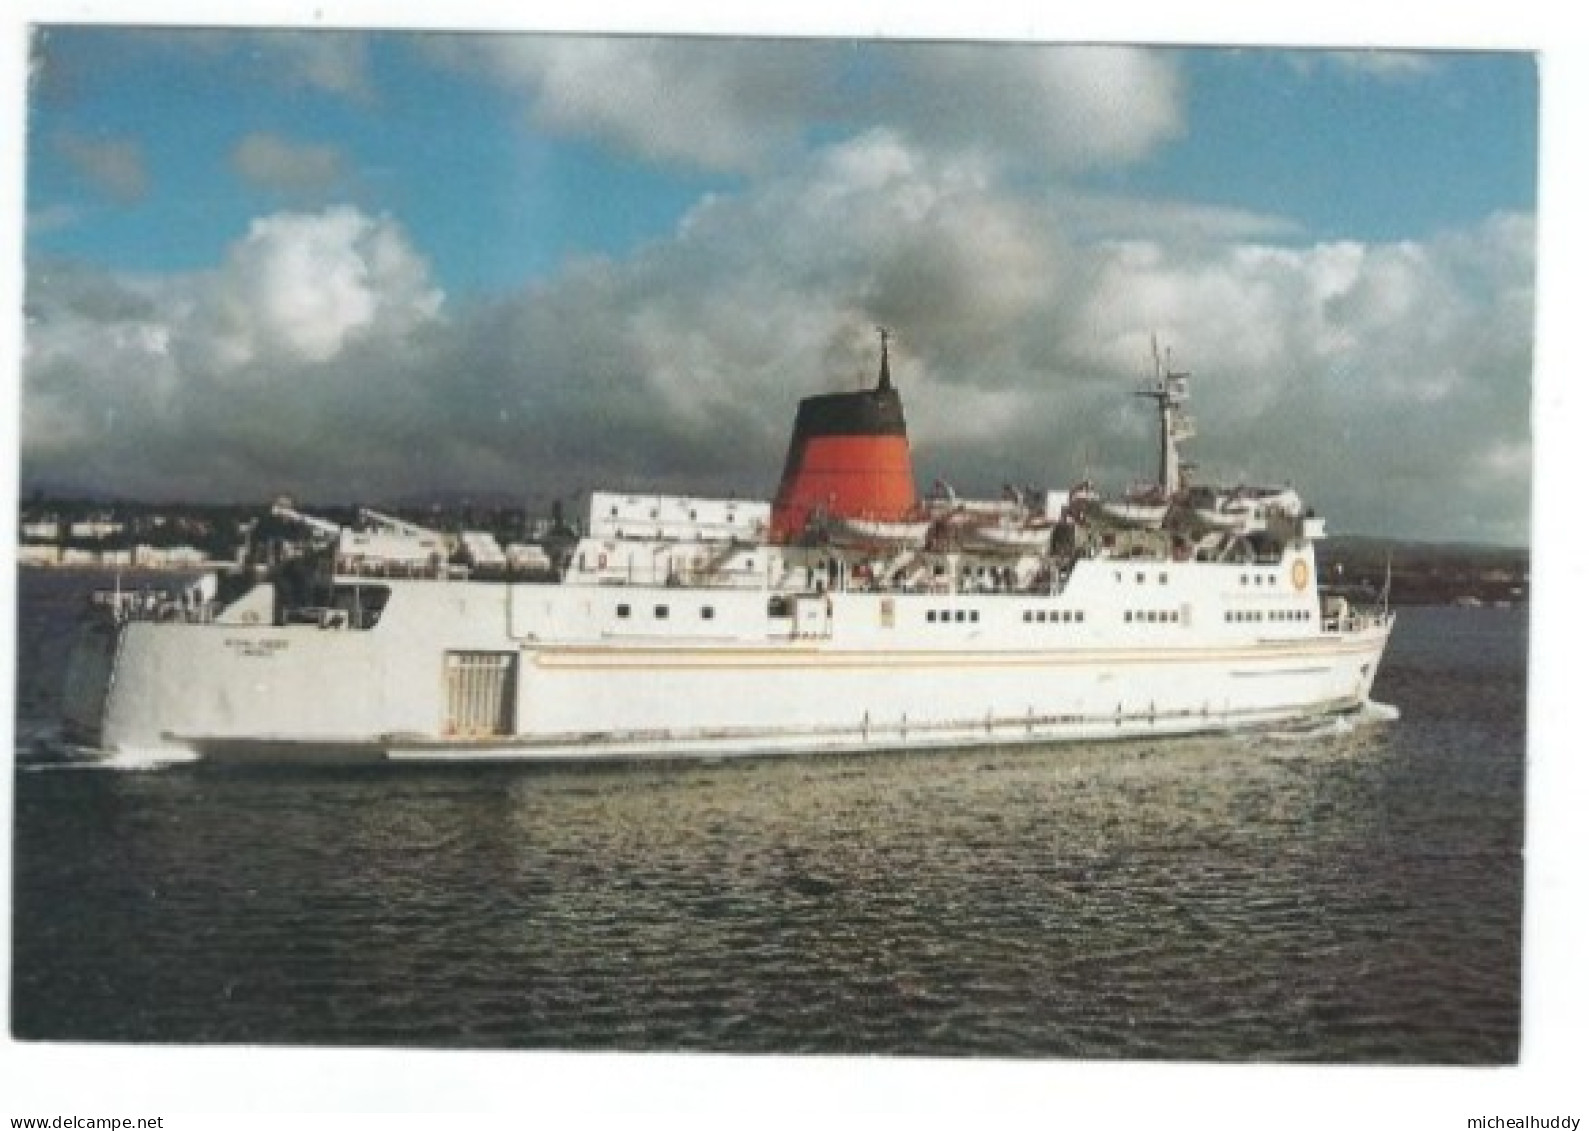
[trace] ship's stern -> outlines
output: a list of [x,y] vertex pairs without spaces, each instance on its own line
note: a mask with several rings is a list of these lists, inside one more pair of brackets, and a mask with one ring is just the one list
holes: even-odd
[[122,636],[122,626],[109,620],[96,618],[81,625],[68,658],[62,706],[63,736],[68,744],[98,749],[103,747],[105,735],[105,716]]

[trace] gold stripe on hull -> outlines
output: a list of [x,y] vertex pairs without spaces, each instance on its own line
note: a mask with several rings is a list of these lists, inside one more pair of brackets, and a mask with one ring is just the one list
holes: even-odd
[[1387,637],[1377,636],[1334,645],[1296,645],[1140,650],[1086,650],[1026,652],[928,651],[852,651],[800,646],[691,648],[565,645],[527,647],[537,668],[561,670],[612,669],[674,670],[679,669],[847,669],[1057,667],[1231,663],[1266,663],[1291,660],[1328,660],[1379,655]]

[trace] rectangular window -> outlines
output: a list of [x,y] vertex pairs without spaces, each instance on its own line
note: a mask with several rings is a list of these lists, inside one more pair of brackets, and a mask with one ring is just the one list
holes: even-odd
[[667,619],[669,615],[669,606],[665,605],[657,605],[654,609],[654,615],[657,620]]
[[955,610],[954,618],[956,622],[964,622],[966,619],[966,611],[962,609],[960,610]]
[[1033,622],[1034,618],[1034,614],[1032,610],[1026,610],[1023,615],[1023,621],[1027,623]]
[[620,619],[626,619],[630,617],[631,609],[630,605],[626,604],[619,604],[616,608],[616,616]]
[[711,606],[703,606],[701,609],[701,618],[704,620],[711,620],[715,618],[715,609]]
[[937,614],[935,610],[928,610],[926,614],[926,619],[928,623],[935,623],[937,619]]

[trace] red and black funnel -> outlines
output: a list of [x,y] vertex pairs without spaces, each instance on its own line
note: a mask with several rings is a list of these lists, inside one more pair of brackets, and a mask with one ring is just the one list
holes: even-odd
[[808,397],[800,403],[771,517],[771,539],[783,543],[797,539],[815,511],[834,517],[894,521],[906,517],[916,506],[917,501],[903,405],[888,371],[887,335],[884,331],[879,381],[873,389]]

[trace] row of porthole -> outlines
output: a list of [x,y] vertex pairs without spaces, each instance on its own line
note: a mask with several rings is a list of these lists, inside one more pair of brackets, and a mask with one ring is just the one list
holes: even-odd
[[1042,623],[1082,623],[1084,619],[1084,614],[1082,610],[1029,610],[1024,610],[1023,621],[1029,623],[1033,622]]
[[[1169,576],[1167,572],[1159,572],[1157,576],[1158,585],[1167,585],[1169,580]],[[1135,573],[1135,582],[1138,584],[1145,584],[1147,580],[1147,574],[1139,571]],[[1115,571],[1114,579],[1118,582],[1123,582],[1124,578],[1122,571]]]
[[[737,516],[733,510],[725,512],[727,522],[734,524],[737,520]],[[619,518],[619,510],[618,506],[611,506],[609,514],[610,518]],[[698,521],[698,512],[692,508],[687,514],[690,521]],[[659,510],[653,507],[649,512],[649,518],[655,520],[659,518]]]
[[1312,609],[1272,609],[1270,610],[1227,610],[1225,616],[1227,623],[1253,623],[1265,621],[1310,621],[1312,617]]
[[1124,614],[1125,623],[1178,623],[1179,619],[1178,611],[1174,610],[1127,610]]
[[[670,619],[670,605],[655,605],[653,611],[654,619],[661,620]],[[633,613],[630,604],[618,604],[615,610],[618,619],[629,619]],[[715,608],[711,606],[701,606],[700,611],[700,619],[705,620],[711,620],[715,618]]]
[[946,610],[926,610],[926,621],[930,623],[964,623],[968,621],[974,623],[979,621],[979,610],[969,609]]
[[[1244,586],[1251,584],[1262,586],[1266,580],[1268,585],[1273,586],[1278,584],[1276,575],[1240,574],[1239,583]],[[1139,571],[1135,573],[1135,581],[1138,585],[1147,583],[1147,573]],[[1167,572],[1158,572],[1157,581],[1160,585],[1168,584],[1169,576]],[[1116,582],[1123,582],[1124,576],[1121,571],[1115,571],[1115,578]]]

